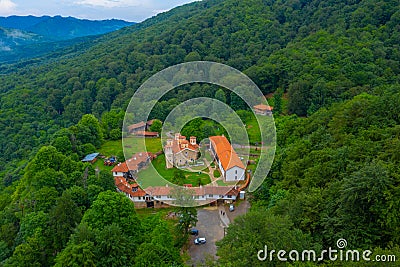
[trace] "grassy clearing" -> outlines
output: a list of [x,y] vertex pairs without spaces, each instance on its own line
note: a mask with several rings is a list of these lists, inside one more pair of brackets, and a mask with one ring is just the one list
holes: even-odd
[[246,123],[246,128],[249,138],[249,140],[250,144],[259,143],[261,142],[261,137],[260,130],[258,125],[257,120],[255,116],[251,116]]
[[204,173],[195,173],[193,172],[185,175],[186,179],[185,178],[184,184],[191,184],[194,186],[205,185],[211,183],[211,179],[210,179],[209,175],[208,175]]
[[107,157],[118,154],[121,150],[122,152],[122,141],[120,140],[117,140],[113,141],[108,141],[104,142],[98,151]]
[[[146,169],[139,172],[139,181],[143,188],[150,186],[160,186],[166,183],[158,176],[161,175],[165,179],[170,182],[172,182],[176,168],[166,169],[165,155],[163,154],[158,156],[155,160],[152,161],[154,168],[150,166]],[[185,172],[185,180],[182,182],[185,184],[191,184],[194,186],[198,186],[200,181],[203,185],[207,184],[211,182],[210,176],[204,173],[190,172]]]
[[129,138],[124,138],[124,146],[125,152],[129,154],[127,155],[132,155],[135,153],[142,152],[146,151],[154,153],[158,152],[162,150],[161,138],[147,138],[131,137],[127,137]]
[[227,186],[227,184],[222,180],[218,180],[216,181],[218,186]]

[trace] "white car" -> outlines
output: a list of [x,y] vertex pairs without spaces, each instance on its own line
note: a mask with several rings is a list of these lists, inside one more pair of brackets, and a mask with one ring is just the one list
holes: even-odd
[[230,204],[229,209],[230,212],[233,212],[235,209],[234,205],[232,204]]
[[197,238],[194,240],[194,244],[198,245],[201,244],[205,244],[206,242],[206,238],[202,237],[203,238]]

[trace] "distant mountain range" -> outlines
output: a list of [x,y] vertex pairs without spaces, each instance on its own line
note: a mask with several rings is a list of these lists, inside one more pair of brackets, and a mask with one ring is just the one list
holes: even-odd
[[48,16],[37,17],[33,16],[10,16],[8,17],[0,17],[0,62],[5,62],[14,61],[25,58],[38,56],[46,52],[69,45],[79,43],[87,39],[79,37],[93,36],[107,33],[118,30],[124,27],[131,25],[135,23],[116,19],[108,20],[97,20],[95,21],[83,19],[79,19],[72,17],[66,17],[56,16],[52,17]]

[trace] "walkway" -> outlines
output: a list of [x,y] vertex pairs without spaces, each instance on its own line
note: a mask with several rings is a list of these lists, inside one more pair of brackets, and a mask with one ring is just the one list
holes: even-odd
[[230,220],[227,214],[227,212],[224,205],[220,205],[218,206],[220,219],[224,226],[224,228],[228,227],[230,223]]

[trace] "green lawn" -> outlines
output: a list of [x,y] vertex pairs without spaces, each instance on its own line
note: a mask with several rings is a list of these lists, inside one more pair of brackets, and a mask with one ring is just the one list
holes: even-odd
[[252,145],[257,142],[260,143],[261,141],[261,137],[260,130],[258,125],[257,120],[255,116],[252,116],[246,123],[246,129],[249,137],[249,141]]
[[147,149],[148,152],[156,153],[162,150],[161,139],[162,138],[145,138],[147,139],[136,137],[126,137],[128,138],[124,138],[124,144],[125,152],[129,154],[129,155],[133,155],[134,153],[143,152]]
[[[157,186],[164,185],[166,181],[163,181],[159,175],[168,181],[172,181],[174,176],[175,168],[167,169],[165,161],[165,155],[163,154],[158,156],[155,160],[152,161],[154,168],[150,166],[144,170],[139,172],[139,180],[138,178],[139,183],[143,188],[147,188],[149,186]],[[202,173],[200,174],[196,172],[185,172],[185,177],[184,184],[192,184],[193,186],[197,186],[200,178],[202,185],[207,184],[211,182],[210,177],[206,174]]]
[[192,172],[185,175],[186,177],[184,184],[191,184],[194,186],[199,186],[199,183],[200,181],[201,185],[205,185],[211,183],[211,179],[210,179],[209,175],[202,173],[199,174],[199,173]]
[[98,151],[107,157],[118,154],[121,150],[122,152],[122,145],[121,140],[117,140],[113,141],[108,141],[104,142]]
[[101,160],[100,157],[93,165],[94,168],[97,168],[102,171],[108,171],[112,172],[111,171],[114,166],[104,166],[104,162],[102,158]]
[[219,186],[227,186],[227,184],[222,180],[217,180],[218,187]]
[[220,171],[218,170],[214,170],[213,174],[215,178],[219,178],[221,175]]

